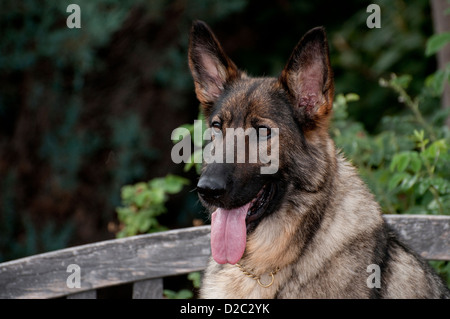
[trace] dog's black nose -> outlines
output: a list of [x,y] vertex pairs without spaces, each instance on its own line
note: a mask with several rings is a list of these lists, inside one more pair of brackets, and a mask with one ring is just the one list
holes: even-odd
[[209,176],[201,176],[197,185],[197,190],[199,194],[204,200],[209,201],[219,200],[221,196],[225,194],[226,186],[226,181],[221,178]]

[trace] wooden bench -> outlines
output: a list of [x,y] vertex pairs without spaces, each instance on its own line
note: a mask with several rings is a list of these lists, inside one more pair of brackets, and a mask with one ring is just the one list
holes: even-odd
[[[147,298],[163,298],[163,277],[204,270],[210,255],[210,226],[201,226],[106,241],[54,251],[3,263],[0,264],[0,298],[45,298],[66,297],[71,299],[88,298],[97,299],[97,289],[127,283],[132,284],[132,298],[138,299]],[[385,215],[385,219],[398,233],[405,243],[429,260],[450,260],[450,216]],[[80,287],[69,288],[68,278],[75,273],[68,265],[79,265]]]

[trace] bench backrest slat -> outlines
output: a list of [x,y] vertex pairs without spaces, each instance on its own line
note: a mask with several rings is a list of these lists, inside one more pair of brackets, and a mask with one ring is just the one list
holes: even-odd
[[385,220],[396,232],[402,241],[419,254],[426,259],[431,260],[450,260],[450,216],[409,215],[385,215]]
[[[0,298],[51,298],[63,296],[70,298],[96,298],[96,289],[126,283],[133,283],[133,298],[154,298],[161,297],[163,288],[162,277],[183,274],[204,269],[210,256],[210,226],[201,226],[112,240],[69,248],[28,257],[0,264]],[[399,235],[404,242],[424,257],[431,260],[450,260],[450,216],[386,215],[385,220]],[[67,282],[72,273],[67,271],[70,264],[78,265],[80,270],[80,288],[70,288]]]
[[[64,249],[20,259],[0,264],[0,298],[50,298],[120,284],[187,273],[204,269],[210,254],[210,227],[203,226],[112,240]],[[81,288],[69,288],[67,284],[68,277],[72,274],[66,270],[71,263],[80,266]]]

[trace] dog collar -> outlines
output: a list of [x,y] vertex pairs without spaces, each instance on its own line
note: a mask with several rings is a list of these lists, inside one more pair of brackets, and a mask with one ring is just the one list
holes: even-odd
[[254,280],[256,280],[259,285],[264,288],[268,288],[273,285],[275,276],[280,269],[278,266],[276,269],[269,273],[269,276],[271,276],[271,281],[270,283],[265,285],[261,283],[260,279],[262,278],[246,270],[243,266],[238,263],[236,263],[235,266],[239,268],[246,276]]

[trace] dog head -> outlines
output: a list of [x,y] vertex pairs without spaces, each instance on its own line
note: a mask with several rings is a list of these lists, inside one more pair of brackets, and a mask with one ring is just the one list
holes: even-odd
[[328,136],[328,124],[331,111],[334,89],[325,32],[323,28],[315,28],[306,33],[294,50],[279,78],[254,78],[239,70],[225,53],[214,34],[204,22],[196,21],[192,27],[189,46],[189,65],[194,81],[196,94],[201,104],[204,115],[212,136],[210,148],[213,159],[204,164],[197,188],[201,202],[212,211],[212,250],[214,259],[220,263],[235,263],[241,258],[245,248],[245,235],[257,227],[261,220],[278,209],[290,186],[312,192],[318,188],[324,177],[314,172],[322,169],[320,145]]

